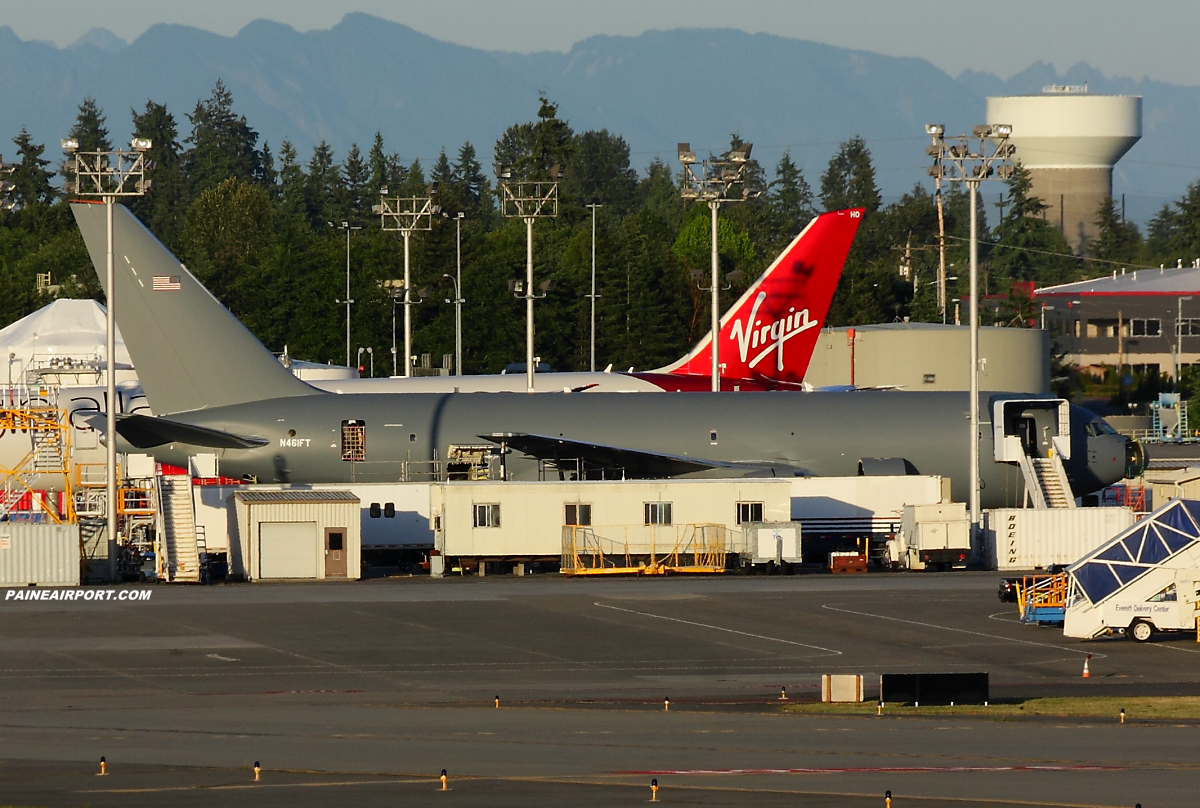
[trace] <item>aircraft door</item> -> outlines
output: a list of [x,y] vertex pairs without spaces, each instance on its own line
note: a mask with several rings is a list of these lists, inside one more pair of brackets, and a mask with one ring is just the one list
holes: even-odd
[[1037,447],[1037,428],[1034,419],[1030,417],[1021,417],[1016,421],[1017,432],[1020,439],[1022,449],[1026,456],[1034,457],[1038,456]]
[[343,578],[347,577],[346,540],[347,532],[345,528],[325,528],[325,554],[325,578]]

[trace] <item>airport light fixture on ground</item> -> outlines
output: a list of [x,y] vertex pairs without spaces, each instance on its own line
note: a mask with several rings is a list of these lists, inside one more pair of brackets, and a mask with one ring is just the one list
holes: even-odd
[[[934,161],[928,173],[938,181],[965,182],[969,188],[970,230],[969,252],[970,260],[969,278],[970,292],[970,392],[969,396],[970,452],[969,474],[970,490],[969,505],[973,539],[978,533],[980,520],[979,433],[979,342],[977,196],[980,181],[991,178],[1006,180],[1013,176],[1015,168],[1011,160],[1016,148],[1008,141],[1013,127],[1003,124],[975,126],[971,138],[965,135],[949,138],[954,143],[948,144],[943,124],[928,124],[926,130],[933,140],[927,151]],[[978,150],[972,148],[977,140]]]
[[461,307],[466,302],[461,293],[462,286],[461,279],[462,258],[461,253],[461,223],[465,216],[465,212],[459,211],[452,218],[448,212],[443,212],[443,216],[454,219],[456,226],[456,275],[453,277],[447,274],[442,277],[452,280],[454,287],[454,300],[445,302],[453,302],[455,306],[455,343],[456,349],[455,358],[454,375],[462,376],[462,332]]
[[152,140],[134,137],[131,142],[131,150],[80,151],[78,140],[69,137],[61,141],[61,147],[71,160],[73,177],[68,177],[64,189],[68,195],[80,197],[100,197],[105,205],[107,237],[106,264],[106,423],[105,430],[106,452],[106,499],[105,503],[109,575],[115,578],[116,570],[117,512],[116,463],[115,315],[113,209],[117,197],[139,197],[150,191],[151,183],[145,176],[150,165],[145,153],[152,147]]
[[380,216],[382,230],[401,232],[404,244],[404,272],[403,285],[405,377],[412,377],[412,322],[411,309],[412,303],[410,261],[410,241],[413,231],[431,231],[434,208],[431,196],[434,187],[430,185],[426,187],[427,195],[423,197],[389,197],[387,187],[380,189],[381,203],[372,207],[372,212]]
[[335,302],[346,305],[346,365],[350,367],[351,355],[351,307],[355,302],[350,295],[350,236],[352,231],[361,230],[362,226],[353,226],[343,220],[340,225],[336,225],[332,222],[327,223],[332,227],[338,227],[346,232],[346,286],[345,299]]
[[585,206],[592,212],[591,233],[592,240],[591,247],[591,269],[590,292],[588,296],[590,303],[590,371],[595,373],[596,365],[595,338],[596,290],[596,221],[597,209],[604,206],[598,203],[592,203]]
[[559,182],[562,167],[555,163],[548,171],[549,180],[514,178],[511,167],[501,165],[497,167],[501,200],[501,213],[507,218],[521,218],[526,225],[527,245],[526,280],[513,285],[515,295],[526,300],[526,361],[527,393],[535,392],[534,323],[533,303],[535,299],[545,298],[551,282],[543,282],[541,296],[535,293],[533,285],[533,225],[536,218],[557,218]]
[[[720,392],[719,332],[720,328],[718,229],[718,214],[721,204],[748,200],[761,196],[761,190],[748,187],[745,183],[746,169],[753,145],[748,142],[727,152],[723,158],[711,158],[701,162],[702,171],[698,177],[693,168],[697,161],[689,143],[678,143],[678,157],[684,168],[682,199],[707,202],[711,212],[711,286],[707,291],[711,291],[711,343],[712,347],[711,388],[713,392]],[[737,185],[741,187],[739,192],[733,191]]]

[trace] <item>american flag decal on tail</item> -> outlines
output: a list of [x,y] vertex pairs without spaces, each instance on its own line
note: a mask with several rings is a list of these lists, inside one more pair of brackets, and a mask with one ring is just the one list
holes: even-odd
[[153,276],[152,281],[152,291],[177,291],[181,290],[180,276]]

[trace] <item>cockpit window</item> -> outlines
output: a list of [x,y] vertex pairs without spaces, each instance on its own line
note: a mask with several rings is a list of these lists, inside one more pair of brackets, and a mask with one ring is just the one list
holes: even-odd
[[1118,434],[1115,429],[1105,421],[1101,420],[1095,420],[1087,424],[1086,431],[1089,436],[1098,437],[1104,435],[1114,435]]

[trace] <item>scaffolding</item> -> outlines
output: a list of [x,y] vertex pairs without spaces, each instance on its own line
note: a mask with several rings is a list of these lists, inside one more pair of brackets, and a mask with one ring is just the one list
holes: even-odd
[[[71,487],[71,430],[68,415],[58,405],[56,388],[48,386],[32,386],[21,385],[4,387],[0,404],[0,435],[11,433],[29,435],[31,449],[11,468],[0,466],[0,521],[47,521],[57,524],[75,524],[76,517]],[[54,490],[61,490],[63,494],[56,506],[54,498],[46,495]],[[42,489],[37,486],[48,477],[52,482]]]
[[639,525],[595,527],[591,526],[564,526],[562,530],[562,551],[560,572],[567,576],[619,575],[717,574],[725,572],[729,547],[729,528],[720,524],[686,524],[682,525]]

